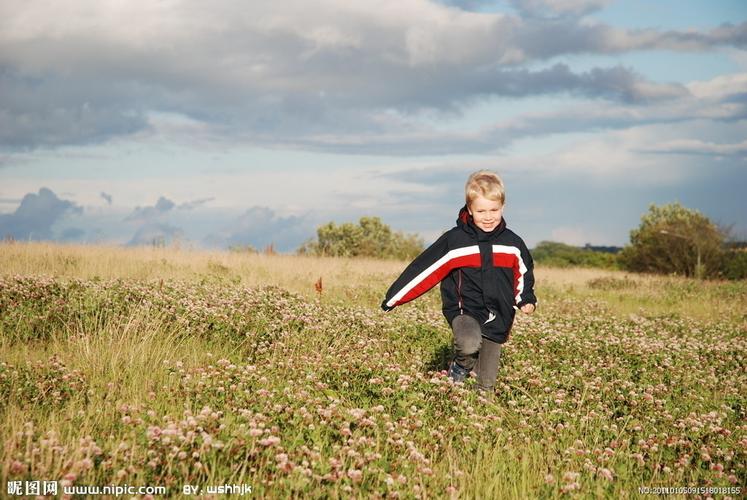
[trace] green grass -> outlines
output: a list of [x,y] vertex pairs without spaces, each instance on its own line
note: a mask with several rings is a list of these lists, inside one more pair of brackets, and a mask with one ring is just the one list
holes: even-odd
[[[282,282],[248,285],[248,276],[274,276],[270,259],[263,270],[241,271],[250,261],[228,261],[221,273],[238,279],[216,278],[216,267],[159,260],[157,265],[173,274],[163,279],[151,269],[142,270],[145,279],[131,275],[101,279],[70,276],[68,268],[53,267],[55,277],[8,271],[0,280],[0,440],[3,444],[1,480],[64,480],[76,484],[164,485],[177,497],[183,484],[215,485],[233,483],[252,485],[254,496],[278,498],[437,498],[636,497],[640,486],[691,486],[746,487],[747,340],[741,311],[730,315],[719,302],[744,303],[743,283],[707,284],[671,278],[638,278],[616,273],[573,282],[538,281],[541,303],[536,315],[519,317],[504,350],[496,393],[490,401],[472,390],[473,382],[453,386],[442,373],[451,347],[451,334],[441,314],[437,290],[386,315],[377,308],[384,289],[395,273],[387,262],[379,271],[368,262],[369,280],[360,280],[353,261],[340,261],[336,276],[356,276],[348,281],[334,280],[320,297],[313,288]],[[78,274],[96,263],[82,258]],[[690,311],[699,302],[711,315]]]

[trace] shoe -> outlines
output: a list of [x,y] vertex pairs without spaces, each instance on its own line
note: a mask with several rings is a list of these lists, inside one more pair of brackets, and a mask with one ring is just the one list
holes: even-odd
[[470,370],[467,369],[458,364],[454,359],[449,367],[448,374],[449,378],[456,383],[461,383],[466,379],[469,374]]

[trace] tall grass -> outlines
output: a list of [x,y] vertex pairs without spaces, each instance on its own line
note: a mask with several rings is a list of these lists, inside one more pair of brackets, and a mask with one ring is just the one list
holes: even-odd
[[[310,298],[319,295],[314,285],[322,278],[322,296],[328,299],[375,305],[381,300],[386,289],[408,263],[390,260],[334,258],[238,252],[204,251],[164,247],[143,247],[127,248],[111,246],[67,245],[48,243],[0,243],[0,275],[47,275],[62,279],[130,279],[144,281],[194,280],[244,286],[261,286],[274,285]],[[700,281],[678,276],[659,276],[627,273],[622,271],[582,268],[556,268],[539,266],[535,270],[537,290],[546,298],[565,297],[586,298],[600,301],[610,312],[624,316],[643,313],[664,315],[673,314],[705,320],[723,316],[738,322],[747,322],[747,281]]]
[[491,398],[474,392],[471,378],[465,386],[449,383],[444,374],[452,337],[442,316],[437,291],[386,314],[378,309],[384,290],[406,263],[153,249],[8,244],[0,246],[0,404],[1,480],[56,480],[71,484],[168,485],[171,496],[179,496],[183,484],[215,485],[229,483],[252,484],[255,496],[277,498],[433,498],[636,497],[640,486],[744,487],[747,433],[747,337],[744,325],[744,283],[709,283],[602,271],[537,268],[538,313],[519,317],[504,350],[498,384]]
[[359,285],[384,287],[389,276],[401,271],[402,263],[389,260],[336,258],[240,252],[204,251],[165,247],[139,247],[129,248],[113,246],[67,245],[48,243],[0,243],[0,275],[47,275],[61,278],[159,280],[192,280],[222,282],[245,286],[261,286],[274,285],[308,296],[315,295],[314,285],[321,276],[325,295],[347,299]]

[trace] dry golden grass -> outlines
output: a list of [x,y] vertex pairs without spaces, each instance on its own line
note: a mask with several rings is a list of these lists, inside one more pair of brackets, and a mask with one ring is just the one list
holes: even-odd
[[[408,263],[402,261],[301,256],[277,254],[272,255],[221,251],[203,251],[174,248],[96,246],[30,242],[32,243],[0,243],[0,275],[47,275],[60,278],[162,280],[219,280],[247,286],[277,286],[310,297],[321,293],[324,298],[362,300],[373,307],[382,299],[386,289]],[[584,297],[598,300],[615,314],[678,314],[704,320],[724,316],[744,323],[747,306],[747,287],[744,282],[698,281],[686,278],[631,274],[621,271],[579,268],[550,268],[538,266],[535,271],[537,293],[541,300],[543,295]]]
[[[302,256],[277,254],[271,255],[222,251],[190,250],[171,247],[127,247],[96,245],[79,245],[34,242],[30,243],[0,243],[0,275],[47,275],[56,277],[89,279],[97,277],[103,279],[128,278],[149,280],[190,279],[198,275],[222,274],[237,277],[248,286],[275,285],[304,293],[316,291],[315,283],[322,277],[322,289],[327,290],[341,283],[354,284],[371,277],[397,275],[408,263],[403,261]],[[539,267],[536,271],[537,280],[552,286],[585,286],[589,280],[604,277],[620,277],[621,272],[592,269],[564,269]]]
[[0,247],[0,275],[46,275],[61,278],[163,280],[177,279],[182,280],[213,278],[236,282],[248,286],[277,286],[305,295],[317,294],[319,277],[323,295],[343,296],[356,284],[370,285],[372,281],[382,282],[401,271],[404,266],[402,262],[371,259],[354,259],[276,254],[272,255],[222,251],[201,251],[167,247],[163,248],[143,247],[130,248],[113,246],[69,245],[50,243],[2,243]]

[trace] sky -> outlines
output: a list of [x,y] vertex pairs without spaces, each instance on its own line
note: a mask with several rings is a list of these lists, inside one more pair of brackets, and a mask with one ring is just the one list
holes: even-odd
[[650,205],[678,202],[731,229],[733,237],[747,240],[747,4],[742,0],[378,0],[203,1],[199,0],[6,0],[0,3],[0,237],[123,245],[174,243],[190,248],[267,247],[288,253],[313,236],[320,224],[354,222],[363,216],[377,216],[396,230],[420,234],[427,245],[452,226],[464,201],[464,183],[470,172],[488,168],[502,176],[507,191],[505,221],[532,247],[544,239],[576,245],[624,245]]

